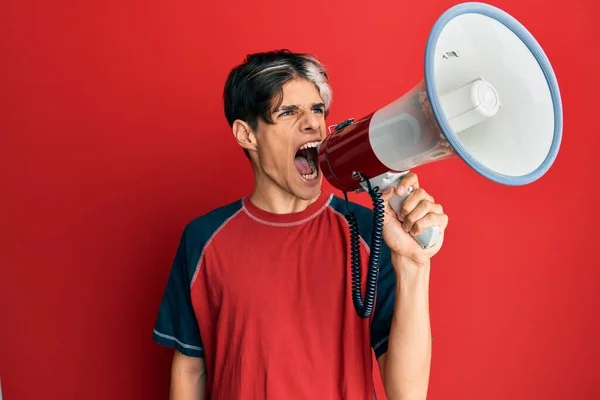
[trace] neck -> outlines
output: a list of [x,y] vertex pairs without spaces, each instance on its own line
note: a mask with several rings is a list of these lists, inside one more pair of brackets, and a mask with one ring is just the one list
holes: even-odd
[[306,200],[298,197],[291,193],[285,191],[274,182],[265,182],[266,177],[261,178],[255,175],[255,184],[250,199],[255,206],[269,212],[277,214],[287,214],[300,212],[305,210],[319,198],[320,193],[314,198]]

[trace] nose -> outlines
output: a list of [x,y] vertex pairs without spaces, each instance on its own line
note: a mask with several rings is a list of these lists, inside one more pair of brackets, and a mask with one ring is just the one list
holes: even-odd
[[312,110],[307,110],[303,115],[301,122],[301,130],[304,132],[313,132],[318,131],[320,125],[319,120],[317,116]]

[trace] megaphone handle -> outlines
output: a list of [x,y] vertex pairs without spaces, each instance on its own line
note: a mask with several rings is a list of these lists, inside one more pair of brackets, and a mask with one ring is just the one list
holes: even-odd
[[[433,226],[428,228],[420,234],[414,237],[416,241],[420,244],[423,249],[427,249],[435,244],[438,238],[440,231],[438,226]],[[408,196],[412,195],[412,187],[406,193],[400,196],[400,195],[395,194],[389,199],[389,203],[392,209],[397,213],[398,213],[402,204]]]

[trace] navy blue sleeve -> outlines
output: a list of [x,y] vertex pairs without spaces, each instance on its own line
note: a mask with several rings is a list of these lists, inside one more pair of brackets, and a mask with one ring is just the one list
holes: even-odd
[[195,266],[198,251],[189,249],[188,240],[188,228],[183,233],[172,265],[170,273],[160,306],[153,334],[153,340],[159,344],[175,349],[186,355],[196,357],[203,357],[204,353],[198,325],[192,305],[190,293],[190,284]]

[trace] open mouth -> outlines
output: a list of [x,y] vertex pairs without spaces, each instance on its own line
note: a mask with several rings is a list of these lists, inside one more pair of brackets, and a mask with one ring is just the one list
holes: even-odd
[[312,180],[317,178],[318,174],[318,170],[317,166],[318,162],[318,154],[317,147],[320,142],[318,141],[306,143],[300,147],[295,156],[294,162],[297,170],[302,177],[306,180]]

